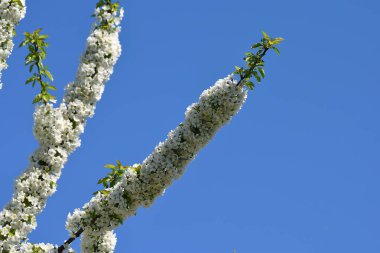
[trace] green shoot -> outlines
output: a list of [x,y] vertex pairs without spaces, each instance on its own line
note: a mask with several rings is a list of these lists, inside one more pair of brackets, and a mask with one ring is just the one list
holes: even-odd
[[253,44],[251,47],[252,50],[256,50],[256,52],[248,52],[244,54],[246,55],[244,58],[247,68],[235,66],[234,74],[239,75],[240,79],[238,82],[237,86],[243,83],[251,90],[255,87],[255,83],[250,80],[253,76],[259,84],[265,76],[264,66],[264,62],[263,58],[269,49],[273,49],[277,54],[281,54],[279,50],[276,46],[281,43],[284,39],[280,37],[276,38],[271,38],[264,32],[262,32],[264,37],[262,38],[260,42]]
[[103,167],[110,169],[111,170],[105,177],[98,180],[98,184],[102,184],[104,188],[104,190],[100,190],[93,193],[95,195],[99,192],[106,195],[109,194],[109,190],[106,189],[111,188],[114,186],[123,179],[127,172],[127,170],[132,170],[136,172],[138,176],[139,175],[141,167],[141,165],[135,166],[123,166],[119,160],[117,160],[115,165],[111,164],[107,164]]
[[37,29],[32,33],[24,32],[25,38],[19,47],[28,46],[29,54],[25,58],[25,65],[29,66],[29,72],[31,73],[35,70],[32,76],[26,80],[25,84],[31,83],[33,88],[37,82],[40,84],[40,93],[33,99],[33,104],[40,102],[46,104],[50,102],[55,102],[55,97],[49,93],[49,90],[56,90],[56,87],[50,84],[43,79],[50,79],[50,81],[53,81],[53,77],[49,70],[48,71],[48,66],[43,66],[43,61],[46,57],[46,49],[49,45],[45,42],[49,35],[41,34],[40,33],[42,29]]

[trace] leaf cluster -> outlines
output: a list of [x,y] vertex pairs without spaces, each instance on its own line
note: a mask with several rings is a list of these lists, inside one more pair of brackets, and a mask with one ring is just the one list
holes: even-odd
[[255,83],[250,80],[253,76],[259,84],[265,76],[264,66],[264,62],[263,58],[269,49],[274,50],[278,55],[280,52],[276,45],[280,44],[283,38],[279,37],[275,38],[271,38],[264,32],[262,32],[264,37],[262,38],[260,42],[256,43],[251,46],[252,52],[246,52],[244,59],[246,63],[246,67],[241,67],[235,66],[235,71],[232,73],[239,75],[240,79],[237,85],[244,83],[251,91],[255,87]]
[[[110,15],[113,16],[118,13],[120,8],[120,4],[119,1],[117,1],[113,3],[112,0],[98,0],[100,1],[96,4],[96,8],[100,10],[98,15],[101,17],[106,13],[112,14]],[[114,18],[109,19],[101,18],[100,22],[96,26],[96,28],[107,30],[113,29],[115,28],[111,25],[114,23]],[[92,16],[96,16],[94,13]]]
[[45,250],[39,246],[33,245],[32,249],[32,253],[45,253]]
[[23,8],[24,7],[21,0],[11,0],[9,3],[10,6],[12,3],[16,3],[20,8]]
[[131,170],[135,171],[139,176],[140,173],[141,165],[137,166],[123,166],[119,160],[116,160],[116,165],[110,164],[106,164],[104,167],[111,170],[111,171],[107,173],[106,177],[102,178],[98,180],[98,184],[102,184],[104,188],[104,190],[100,190],[93,193],[95,195],[99,192],[103,194],[109,194],[109,190],[106,190],[114,186],[123,179],[127,172],[127,170]]
[[50,84],[43,79],[50,79],[50,82],[54,80],[52,75],[48,69],[48,66],[44,66],[43,61],[46,57],[46,48],[48,47],[48,43],[45,42],[49,35],[41,34],[40,33],[42,29],[38,29],[31,33],[28,32],[24,32],[25,38],[22,42],[19,47],[27,46],[29,52],[25,58],[25,65],[29,66],[29,72],[31,73],[35,70],[32,76],[26,80],[25,84],[31,83],[33,88],[37,82],[40,84],[40,92],[34,99],[32,104],[40,102],[45,104],[55,101],[55,96],[49,93],[49,90],[56,90],[56,87]]

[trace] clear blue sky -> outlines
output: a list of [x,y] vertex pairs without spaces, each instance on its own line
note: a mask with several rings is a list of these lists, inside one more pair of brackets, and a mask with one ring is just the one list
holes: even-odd
[[[103,165],[119,159],[125,164],[139,163],[150,153],[158,142],[164,140],[167,133],[183,120],[186,107],[197,100],[203,90],[233,71],[233,66],[242,64],[243,53],[260,37],[263,30],[286,39],[281,48],[281,58],[272,53],[266,59],[267,78],[249,97],[243,109],[190,164],[184,176],[168,189],[164,195],[150,209],[141,209],[118,230],[117,253],[230,253],[235,249],[240,253],[380,253],[380,173],[379,66],[380,53],[379,46],[380,2],[375,0],[322,0],[318,1],[290,0],[257,1],[253,0],[195,0],[189,1],[167,0],[129,0],[122,3],[126,11],[121,37],[123,52],[93,119],[89,120],[82,138],[82,146],[70,157],[59,183],[58,191],[48,202],[48,206],[38,218],[38,227],[31,237],[31,241],[61,244],[68,236],[64,228],[67,213],[83,205],[98,188],[95,182],[107,172]],[[0,204],[4,205],[11,197],[14,179],[26,168],[29,156],[37,145],[32,133],[34,107],[31,102],[37,90],[23,84],[29,75],[23,61],[26,49],[16,49],[9,61],[9,69],[3,73],[4,88],[0,93],[0,155],[2,162],[0,182]],[[96,1],[47,1],[28,1],[27,16],[17,28],[16,45],[22,40],[22,32],[42,27],[50,36],[47,60],[59,91],[57,96],[62,97],[64,86],[74,79],[77,65],[92,23],[91,14]]]

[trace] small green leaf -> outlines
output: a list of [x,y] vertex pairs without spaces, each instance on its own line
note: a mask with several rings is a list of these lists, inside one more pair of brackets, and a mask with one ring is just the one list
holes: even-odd
[[32,103],[34,104],[41,101],[42,99],[42,94],[38,94],[34,99]]
[[263,37],[264,35],[265,40],[270,41],[270,37],[268,36],[266,32],[262,31]]
[[252,48],[250,49],[254,49],[262,46],[262,44],[260,43],[256,43],[250,47]]
[[253,90],[253,89],[255,86],[253,82],[252,81],[248,81],[245,83],[247,87],[251,90]]
[[19,47],[22,47],[26,45],[27,43],[27,41],[25,40],[21,43],[20,43]]
[[48,85],[47,88],[47,89],[54,90],[55,92],[56,88],[56,87],[52,85]]
[[258,68],[258,70],[262,77],[263,79],[265,77],[265,73],[264,69],[260,68]]
[[252,72],[254,76],[259,83],[261,82],[261,78],[260,77],[256,71],[254,71]]
[[25,83],[26,84],[33,82],[36,78],[37,77],[33,76],[29,78],[28,78]]
[[46,68],[44,71],[44,72],[51,81],[54,81],[53,77],[50,72],[50,70],[49,72]]
[[281,43],[281,41],[285,40],[284,39],[279,37],[280,38],[276,38],[272,40],[271,41],[272,46],[273,45],[277,45]]
[[280,51],[277,49],[279,48],[273,47],[271,48],[279,55],[280,55]]
[[109,195],[110,191],[106,190],[101,190],[99,191],[101,194],[108,195]]

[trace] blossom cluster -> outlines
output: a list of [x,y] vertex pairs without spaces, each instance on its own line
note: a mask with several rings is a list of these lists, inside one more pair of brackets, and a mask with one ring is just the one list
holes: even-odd
[[82,235],[81,252],[84,253],[113,253],[117,242],[116,236],[113,231],[109,231],[105,230],[100,233],[99,232],[95,233],[89,230],[90,231],[84,231]]
[[26,11],[25,0],[1,0],[0,3],[0,64],[0,90],[2,87],[1,77],[2,75],[2,71],[7,68],[6,60],[10,55],[13,49],[14,45],[12,39],[15,34],[15,27],[20,21],[20,20],[24,18]]
[[[20,253],[58,253],[57,246],[52,244],[46,243],[33,244],[31,243],[23,243],[20,248],[17,252]],[[63,252],[67,253],[71,253],[75,252],[72,248],[68,248]]]
[[[224,125],[239,111],[247,96],[247,92],[245,88],[238,86],[232,75],[223,79],[218,80],[216,84],[202,93],[198,102],[188,107],[185,116],[185,121],[174,130],[169,133],[167,139],[159,144],[149,156],[145,159],[141,165],[135,165],[129,168],[122,181],[118,183],[105,194],[99,192],[81,209],[76,209],[73,214],[69,214],[66,224],[66,227],[72,237],[80,228],[94,236],[103,234],[114,229],[130,216],[135,214],[139,206],[149,207],[156,197],[160,196],[171,183],[182,175],[187,164],[193,160],[196,155],[213,137],[218,130]],[[89,245],[88,238],[82,237],[82,245]],[[85,250],[82,252],[96,252],[89,250]],[[103,238],[102,243],[107,239]]]
[[[15,183],[13,196],[11,200],[0,213],[0,252],[18,252],[23,248],[31,246],[20,242],[27,240],[27,236],[36,226],[36,216],[44,209],[48,197],[56,191],[57,181],[61,175],[61,171],[69,156],[80,144],[80,135],[84,130],[87,119],[93,116],[96,104],[101,97],[105,85],[113,71],[113,67],[121,53],[121,48],[118,37],[120,26],[115,29],[102,29],[94,28],[88,38],[85,52],[81,58],[75,81],[67,86],[63,101],[56,109],[50,104],[37,105],[34,115],[34,134],[39,143],[38,149],[31,155],[28,167]],[[118,23],[122,17],[122,11],[114,20]]]
[[119,8],[119,2],[113,3],[109,1],[100,0],[97,5],[97,7],[93,15],[94,16],[96,17],[96,21],[95,26],[97,28],[109,30],[113,30],[118,29],[119,26],[124,14],[124,10],[121,8]]

